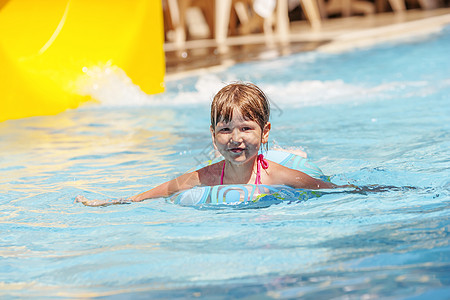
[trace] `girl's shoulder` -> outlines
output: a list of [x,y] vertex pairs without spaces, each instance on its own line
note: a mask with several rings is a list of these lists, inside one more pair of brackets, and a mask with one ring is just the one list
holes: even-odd
[[267,170],[267,174],[266,181],[263,180],[264,183],[271,185],[286,185],[297,188],[303,188],[302,184],[309,185],[309,181],[313,180],[313,178],[301,169],[294,169],[269,160],[269,167]]
[[299,170],[293,169],[286,166],[270,160],[266,160],[268,161],[268,166],[267,172],[270,176],[279,177],[290,176],[294,175],[299,172],[304,173]]
[[294,153],[291,151],[269,150],[266,156],[265,155],[266,159],[272,162],[272,165],[276,164],[275,166],[278,171],[290,176],[300,175],[304,173],[312,177],[317,178],[323,180],[330,180],[323,173],[321,169],[301,153]]
[[222,170],[223,164],[223,160],[220,161],[206,166],[194,171],[198,173],[199,180],[201,184],[202,185],[209,186],[216,185],[220,184],[220,178]]

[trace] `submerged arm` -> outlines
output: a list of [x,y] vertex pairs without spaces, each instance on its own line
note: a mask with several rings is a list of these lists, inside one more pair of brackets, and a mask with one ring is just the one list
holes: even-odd
[[354,191],[344,191],[346,192],[364,194],[368,192],[381,192],[402,189],[414,189],[414,187],[407,186],[405,187],[385,186],[375,185],[361,186],[357,186],[352,184],[342,185],[337,185],[333,183],[320,180],[312,177],[300,171],[294,170],[296,172],[287,179],[288,183],[285,184],[295,188],[308,189],[324,189],[347,188],[352,188]]

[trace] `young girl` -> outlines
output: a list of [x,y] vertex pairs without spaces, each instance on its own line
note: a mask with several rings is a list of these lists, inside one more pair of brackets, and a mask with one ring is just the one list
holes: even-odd
[[82,196],[77,196],[76,201],[89,206],[97,206],[141,201],[153,198],[168,197],[177,192],[189,189],[198,186],[209,186],[229,184],[247,184],[286,185],[294,188],[311,189],[324,189],[337,187],[336,185],[313,178],[300,171],[291,169],[271,161],[267,161],[259,151],[263,145],[267,145],[271,125],[269,121],[270,109],[267,97],[256,85],[249,83],[233,83],[222,88],[215,96],[211,105],[211,124],[210,128],[212,140],[214,147],[223,156],[224,160],[192,172],[184,174],[174,179],[164,183],[150,190],[131,197],[126,200],[89,200]]

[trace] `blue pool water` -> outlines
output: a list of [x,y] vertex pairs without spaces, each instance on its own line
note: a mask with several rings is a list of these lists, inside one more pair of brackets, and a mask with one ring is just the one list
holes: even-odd
[[[450,298],[450,75],[450,32],[449,28],[431,36],[339,54],[303,53],[268,61],[240,64],[219,72],[167,82],[167,93],[157,96],[144,96],[131,86],[118,84],[106,76],[90,87],[90,92],[102,100],[102,105],[90,105],[54,116],[36,117],[0,123],[0,297],[19,298],[180,298],[325,299],[335,298],[446,299]],[[208,158],[210,144],[208,111],[211,96],[226,82],[239,79],[253,81],[264,89],[272,100],[272,120],[270,145],[303,150],[336,183],[392,185],[403,188],[374,193],[326,193],[321,197],[300,202],[288,201],[263,208],[208,208],[179,206],[160,199],[133,204],[94,208],[72,203],[79,193],[89,198],[113,198],[134,195],[182,173]]]

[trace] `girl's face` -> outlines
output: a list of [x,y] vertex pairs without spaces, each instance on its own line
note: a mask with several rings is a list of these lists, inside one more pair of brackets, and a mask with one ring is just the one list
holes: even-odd
[[213,143],[216,148],[224,157],[229,162],[237,164],[241,164],[249,161],[257,155],[262,143],[267,143],[270,129],[270,122],[267,122],[263,130],[261,130],[260,126],[254,121],[244,119],[240,112],[234,109],[232,120],[228,123],[221,121],[217,123],[214,130],[211,126],[211,131]]

